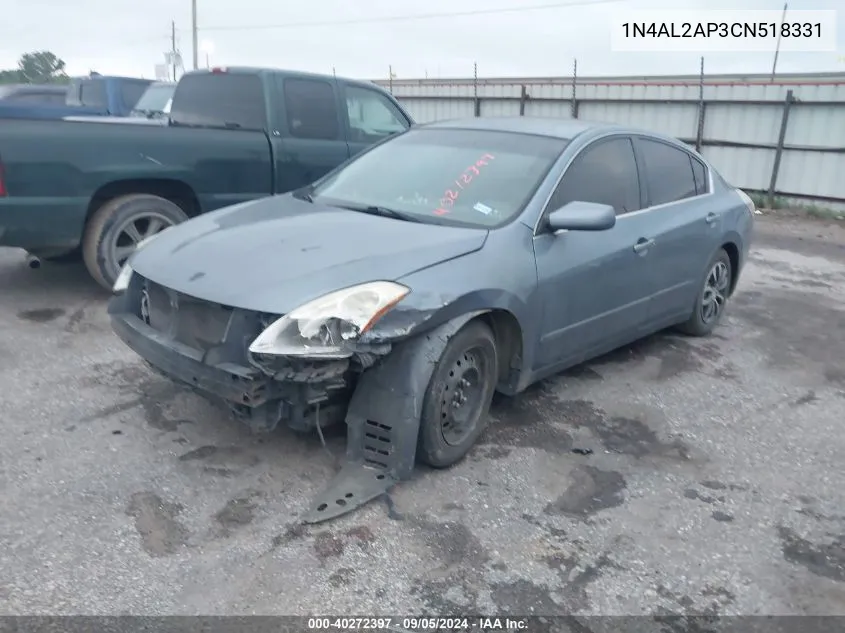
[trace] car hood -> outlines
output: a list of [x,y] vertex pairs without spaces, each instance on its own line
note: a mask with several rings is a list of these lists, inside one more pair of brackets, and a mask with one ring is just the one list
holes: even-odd
[[156,283],[194,297],[226,305],[275,314],[284,314],[310,300],[335,290],[375,280],[397,280],[408,274],[481,249],[489,232],[485,229],[472,229],[408,222],[298,200],[289,195],[270,197],[229,207],[203,215],[166,230],[134,255],[131,261],[133,270]]

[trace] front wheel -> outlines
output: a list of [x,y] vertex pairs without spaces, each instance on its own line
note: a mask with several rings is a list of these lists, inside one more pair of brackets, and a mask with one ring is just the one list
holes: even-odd
[[186,221],[188,217],[180,207],[169,200],[151,194],[129,194],[108,201],[95,211],[86,227],[82,246],[84,262],[91,276],[104,288],[111,289],[123,265],[134,251],[139,242],[171,226]]
[[731,261],[726,251],[721,249],[714,257],[709,264],[695,303],[693,311],[688,321],[678,327],[679,331],[694,336],[707,336],[712,332],[722,319],[730,292],[733,273]]
[[498,379],[498,360],[494,335],[487,325],[479,321],[472,321],[452,336],[435,368],[424,397],[418,444],[418,459],[424,463],[435,468],[444,468],[452,465],[464,457],[472,447],[486,427],[488,413]]

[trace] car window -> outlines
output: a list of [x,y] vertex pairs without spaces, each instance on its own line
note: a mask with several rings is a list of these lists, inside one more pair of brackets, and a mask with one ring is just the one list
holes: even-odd
[[293,78],[284,79],[284,97],[288,128],[292,137],[321,140],[337,140],[340,136],[337,102],[334,87],[327,81]]
[[389,135],[404,131],[408,127],[408,123],[399,110],[385,95],[375,90],[354,86],[347,86],[345,89],[346,103],[350,129],[349,141],[374,143]]
[[564,176],[553,194],[548,207],[550,212],[574,201],[591,202],[610,205],[616,210],[617,216],[640,209],[640,191],[638,170],[632,143],[629,138],[615,138],[607,140],[601,140],[588,147],[579,154],[567,169]]
[[464,226],[489,227],[503,224],[518,216],[569,141],[563,139],[497,131],[436,128],[413,128],[364,152],[319,183],[313,192],[313,196],[330,205],[341,206],[345,205],[382,207],[402,212],[424,222]]
[[262,82],[257,75],[234,73],[204,73],[183,76],[175,88],[171,109],[171,122],[177,125],[187,125],[254,130],[261,130],[265,128],[266,114]]
[[175,89],[175,85],[165,84],[153,84],[147,88],[134,106],[134,109],[145,113],[168,112],[168,108]]
[[146,91],[150,84],[150,82],[142,81],[131,81],[123,80],[120,85],[121,99],[126,108],[133,108]]
[[663,142],[641,138],[638,143],[645,163],[650,197],[649,204],[652,206],[674,202],[697,195],[695,179],[689,153]]
[[706,169],[703,163],[692,155],[690,155],[690,159],[693,171],[697,195],[708,193],[709,185],[706,176]]
[[108,104],[104,81],[99,80],[83,80],[80,84],[79,97],[80,105],[88,107],[106,107]]

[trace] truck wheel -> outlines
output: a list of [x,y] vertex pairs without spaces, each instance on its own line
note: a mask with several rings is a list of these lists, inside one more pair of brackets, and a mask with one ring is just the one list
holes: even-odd
[[180,207],[166,199],[151,194],[129,194],[112,199],[106,202],[93,213],[87,225],[83,239],[83,256],[86,267],[93,278],[102,286],[110,290],[119,273],[122,266],[134,251],[138,242],[164,229],[189,219]]
[[498,379],[498,363],[495,339],[489,327],[481,321],[472,321],[454,335],[450,340],[437,364],[424,397],[418,443],[418,457],[423,463],[436,468],[444,468],[453,465],[466,455],[486,427],[488,413]]

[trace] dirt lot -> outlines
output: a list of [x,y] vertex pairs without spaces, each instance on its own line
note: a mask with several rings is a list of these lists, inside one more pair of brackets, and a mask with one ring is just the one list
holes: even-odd
[[[22,252],[0,249],[0,474],[3,491],[0,529],[0,610],[4,614],[47,613],[245,614],[250,613],[558,613],[635,614],[660,610],[730,614],[845,613],[845,230],[839,225],[760,217],[753,255],[723,327],[707,341],[660,335],[550,381],[516,399],[496,401],[493,424],[471,457],[449,471],[423,471],[393,492],[389,502],[376,502],[332,523],[302,528],[295,519],[332,474],[333,460],[317,441],[282,430],[264,438],[253,437],[223,412],[149,372],[109,331],[103,295],[77,266],[25,269]],[[329,445],[339,455],[345,440],[335,434]],[[572,448],[594,449],[590,456],[573,453]]]

